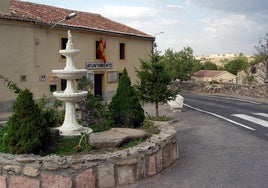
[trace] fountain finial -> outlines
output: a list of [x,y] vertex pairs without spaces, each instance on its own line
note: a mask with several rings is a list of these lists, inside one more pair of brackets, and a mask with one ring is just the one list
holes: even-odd
[[68,30],[68,41],[66,46],[66,50],[73,50],[74,49],[72,40],[73,38],[73,37],[70,30]]

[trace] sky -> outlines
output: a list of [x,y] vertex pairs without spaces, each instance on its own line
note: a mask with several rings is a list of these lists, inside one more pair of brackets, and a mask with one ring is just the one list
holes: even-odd
[[159,50],[163,53],[168,49],[172,49],[175,53],[180,51],[185,47],[191,47],[196,55],[224,54],[231,53],[239,54],[241,52],[245,55],[252,55],[256,53],[255,47],[258,43],[260,39],[264,38],[266,33],[268,33],[268,0],[108,0],[97,0],[93,1],[89,0],[25,0],[31,2],[75,10],[83,11],[100,14],[105,17],[124,24],[156,37],[156,42]]

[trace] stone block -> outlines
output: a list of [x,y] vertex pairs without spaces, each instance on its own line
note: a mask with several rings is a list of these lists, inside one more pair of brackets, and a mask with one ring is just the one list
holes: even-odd
[[109,130],[97,133],[92,133],[89,138],[89,140],[92,146],[102,149],[103,148],[116,148],[123,144],[132,140],[140,138],[144,138],[148,135],[147,134],[145,131],[136,129],[126,128],[113,128]]
[[163,151],[159,150],[156,155],[156,168],[157,172],[163,171],[162,170],[162,152]]
[[8,174],[15,175],[19,174],[21,171],[21,167],[20,166],[12,165],[5,165],[3,168]]
[[1,176],[0,177],[0,188],[6,188],[7,187],[6,178],[7,177]]
[[71,188],[72,186],[72,180],[69,178],[65,177],[61,175],[49,174],[41,174],[42,186],[42,188]]
[[173,160],[173,148],[171,144],[168,144],[163,148],[162,153],[162,164],[163,168],[166,168],[172,164]]
[[115,186],[114,169],[114,165],[112,164],[104,164],[102,165],[101,165],[97,167],[98,173],[98,179],[99,187],[113,187]]
[[156,170],[156,166],[157,164],[156,159],[156,155],[154,154],[149,156],[149,159],[148,164],[149,162],[148,166],[148,170],[147,171],[149,176],[155,175],[157,171]]
[[79,174],[75,179],[76,185],[75,187],[78,188],[95,188],[96,186],[96,176],[92,169],[89,169]]
[[147,173],[146,168],[146,159],[145,154],[140,154],[138,157],[137,172],[137,177],[138,181],[140,179],[142,179],[146,177],[146,171]]
[[25,177],[19,176],[12,176],[10,179],[10,186],[8,187],[13,188],[38,188],[40,187],[40,183],[39,180]]
[[117,162],[117,165],[130,165],[137,164],[138,161],[137,158],[131,158],[133,159],[128,159]]
[[125,166],[121,166],[117,168],[118,181],[119,185],[124,185],[134,183],[136,178],[135,177],[136,173],[134,171],[134,166],[132,165],[123,165]]
[[15,160],[21,163],[30,163],[35,162],[36,159],[32,157],[20,157]]
[[27,165],[23,168],[23,174],[24,174],[31,177],[35,177],[39,175],[39,170],[31,166]]

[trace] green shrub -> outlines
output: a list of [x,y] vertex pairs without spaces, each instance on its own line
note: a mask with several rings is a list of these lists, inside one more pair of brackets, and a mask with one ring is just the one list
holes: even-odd
[[112,120],[114,125],[121,127],[140,127],[145,117],[143,108],[142,108],[137,95],[134,89],[131,85],[131,82],[129,77],[128,76],[126,69],[124,69],[121,77],[119,83],[116,93],[112,99],[111,103],[109,105],[109,109],[111,117],[111,121]]
[[17,154],[28,153],[38,154],[46,149],[50,142],[51,138],[51,133],[48,126],[44,116],[41,112],[40,108],[35,103],[33,99],[33,94],[27,89],[20,91],[16,100],[14,104],[13,115],[9,119],[7,123],[8,129],[7,134],[4,138],[4,142],[6,146],[8,151],[13,154]]
[[9,127],[5,126],[1,128],[0,129],[0,152],[2,152],[7,153],[8,151],[4,143],[4,137],[6,134],[8,130],[8,128]]
[[107,103],[103,102],[100,97],[95,97],[93,94],[89,93],[88,92],[87,98],[82,99],[79,103],[79,108],[81,112],[81,120],[82,120],[84,125],[87,126],[98,128],[102,130],[103,128],[107,127],[108,123],[108,119],[109,115]]
[[63,123],[64,117],[64,111],[65,110],[61,111],[58,109],[61,105],[62,107],[62,102],[58,100],[55,101],[53,105],[50,105],[49,103],[49,99],[45,98],[47,97],[42,97],[38,102],[37,104],[39,108],[41,111],[42,115],[44,115],[46,121],[48,126],[53,127],[55,127]]

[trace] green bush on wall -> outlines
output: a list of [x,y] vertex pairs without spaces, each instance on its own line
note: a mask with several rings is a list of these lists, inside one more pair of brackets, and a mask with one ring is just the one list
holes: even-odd
[[35,103],[33,99],[33,94],[27,89],[20,91],[16,100],[14,104],[13,115],[9,119],[7,123],[8,129],[7,134],[4,138],[4,142],[7,148],[10,153],[15,154],[29,153],[38,154],[45,150],[48,146],[50,142],[51,138],[51,133],[48,125],[45,119],[44,114],[43,116],[40,109]]
[[144,113],[144,111],[140,103],[136,93],[134,89],[131,85],[131,82],[126,70],[127,69],[124,69],[121,77],[119,83],[116,93],[112,99],[111,103],[109,105],[109,109],[111,117],[111,118],[115,126],[124,127],[140,127],[145,118]]

